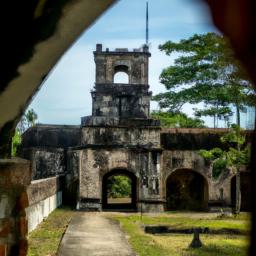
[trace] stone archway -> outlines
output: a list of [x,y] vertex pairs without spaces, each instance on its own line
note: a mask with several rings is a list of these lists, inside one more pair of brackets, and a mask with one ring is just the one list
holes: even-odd
[[[114,169],[104,175],[102,181],[102,209],[105,210],[137,210],[137,177],[131,172],[126,169]],[[130,200],[126,202],[114,202],[110,200],[109,195],[109,191],[110,179],[114,176],[123,176],[127,177],[130,181],[130,194],[129,198]]]
[[[251,209],[250,201],[251,197],[250,198],[251,192],[251,191],[250,172],[242,172],[240,173],[241,191],[241,211],[250,211]],[[236,176],[233,176],[231,180],[231,205],[233,209],[235,207],[236,195]]]
[[179,169],[170,174],[166,181],[166,210],[207,210],[208,206],[208,184],[204,176],[197,172],[193,170],[189,169]]

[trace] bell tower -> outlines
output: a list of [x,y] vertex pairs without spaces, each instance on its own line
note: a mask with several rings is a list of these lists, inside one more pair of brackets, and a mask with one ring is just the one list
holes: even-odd
[[[95,210],[120,208],[117,209],[131,209],[135,210],[142,209],[146,211],[162,211],[164,203],[162,196],[160,166],[162,149],[160,143],[160,134],[161,128],[158,120],[150,119],[150,101],[152,93],[149,91],[148,76],[148,67],[150,55],[147,44],[140,49],[136,49],[129,51],[125,48],[118,48],[111,52],[108,48],[103,51],[101,44],[97,44],[94,54],[94,58],[96,66],[96,80],[94,88],[91,92],[92,98],[92,116],[82,117],[81,138],[81,144],[75,153],[80,157],[76,164],[79,170],[79,188],[78,209],[91,209]],[[132,186],[131,203],[112,205],[108,200],[108,192],[107,187],[108,177],[117,173],[124,175],[130,179]],[[127,83],[116,82],[115,75],[119,72],[125,73],[128,79]]]
[[[82,125],[97,125],[116,125],[132,123],[134,124],[146,120],[147,124],[151,123],[155,124],[155,121],[149,119],[150,111],[150,100],[153,93],[149,91],[148,78],[148,66],[150,54],[147,45],[144,45],[142,49],[134,49],[130,51],[126,48],[118,48],[113,51],[109,51],[108,47],[104,52],[101,44],[97,44],[94,53],[94,58],[96,66],[96,70],[95,87],[91,93],[92,97],[92,116],[82,118]],[[119,72],[124,72],[128,77],[128,83],[114,83],[114,76]]]

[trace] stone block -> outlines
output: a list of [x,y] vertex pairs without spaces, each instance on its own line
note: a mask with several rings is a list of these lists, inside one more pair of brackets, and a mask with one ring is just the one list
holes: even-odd
[[0,190],[5,187],[9,189],[10,189],[12,185],[24,186],[28,186],[30,184],[31,180],[31,162],[24,159],[18,158],[14,158],[12,159],[0,159],[0,174],[1,172],[0,179]]

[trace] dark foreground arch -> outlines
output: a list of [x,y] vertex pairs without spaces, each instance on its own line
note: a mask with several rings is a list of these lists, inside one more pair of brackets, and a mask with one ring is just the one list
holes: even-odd
[[166,199],[167,201],[166,206],[166,210],[207,210],[208,204],[208,184],[206,180],[202,175],[195,171],[188,169],[179,169],[174,172],[167,178],[166,183]]
[[[250,201],[251,199],[250,194],[251,196],[251,190],[250,173],[248,172],[242,172],[240,173],[241,187],[241,211],[250,211],[251,209]],[[231,205],[233,209],[235,207],[236,195],[236,176],[234,176],[231,180]]]
[[[131,172],[125,169],[115,169],[103,175],[102,184],[102,209],[105,210],[132,210],[136,211],[137,209],[137,203],[136,205],[137,199],[137,177]],[[127,203],[116,203],[114,204],[108,203],[108,192],[107,190],[108,186],[109,178],[113,176],[118,176],[116,175],[121,175],[125,176],[129,178],[131,182],[131,202]]]

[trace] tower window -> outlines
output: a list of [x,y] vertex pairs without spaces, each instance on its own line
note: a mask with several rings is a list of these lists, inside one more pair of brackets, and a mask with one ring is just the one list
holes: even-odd
[[128,84],[129,82],[129,75],[128,66],[124,65],[118,65],[114,67],[114,75],[113,82],[116,83],[124,83]]
[[124,72],[117,72],[114,76],[114,83],[123,83],[127,84],[129,83],[129,79],[128,74],[127,74]]

